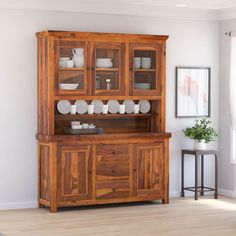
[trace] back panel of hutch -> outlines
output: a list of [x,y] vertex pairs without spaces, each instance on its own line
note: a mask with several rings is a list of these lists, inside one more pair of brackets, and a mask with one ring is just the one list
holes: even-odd
[[[161,199],[163,203],[169,203],[169,143],[170,133],[166,133],[165,126],[165,110],[166,106],[165,87],[166,40],[169,36],[119,34],[78,32],[46,31],[37,33],[38,48],[38,151],[39,193],[38,197],[39,207],[46,206],[50,207],[51,212],[56,212],[59,207],[139,201]],[[104,104],[109,100],[116,100],[120,103],[127,99],[132,100],[136,103],[141,100],[148,100],[152,106],[148,113],[128,114],[60,114],[57,109],[58,100],[68,100],[72,104],[77,100],[85,100],[88,104],[93,100],[101,100]],[[70,127],[70,122],[79,120],[84,123],[92,123],[104,129],[104,134],[84,135],[66,135],[64,131],[65,127]],[[71,67],[63,67],[59,62],[62,57],[73,58],[72,49],[83,49],[83,66]],[[109,58],[112,62],[112,66],[98,66],[98,60],[102,58]],[[141,67],[134,64],[143,58],[149,58],[150,65]],[[74,89],[64,89],[61,84],[76,85]]]

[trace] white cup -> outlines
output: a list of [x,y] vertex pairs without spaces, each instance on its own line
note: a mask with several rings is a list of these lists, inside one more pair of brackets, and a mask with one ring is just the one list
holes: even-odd
[[146,69],[150,69],[151,67],[151,58],[145,57],[143,57],[142,60],[142,68]]
[[94,105],[88,105],[88,114],[93,114],[94,112]]
[[84,123],[83,125],[82,123],[82,128],[84,129],[88,129],[89,128],[89,124]]
[[133,108],[134,108],[134,114],[138,114],[140,109],[140,105],[139,104],[135,104]]
[[108,105],[103,105],[102,108],[102,113],[104,114],[108,114]]
[[121,104],[123,105],[119,105],[119,112],[120,114],[124,114],[125,112],[125,105]]
[[71,60],[70,59],[69,57],[60,57],[60,67],[65,68],[67,67],[67,61]]
[[74,67],[74,63],[73,60],[66,60],[65,63],[67,68],[73,68]]
[[134,68],[137,69],[141,67],[141,58],[139,57],[134,57],[133,64]]
[[83,127],[81,126],[79,121],[72,121],[71,124],[71,128],[74,129],[80,129]]
[[72,114],[76,114],[77,106],[75,105],[71,105],[71,109],[70,113]]

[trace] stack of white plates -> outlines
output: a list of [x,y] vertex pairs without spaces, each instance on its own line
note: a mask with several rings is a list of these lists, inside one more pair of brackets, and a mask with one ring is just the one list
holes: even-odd
[[135,83],[135,89],[140,90],[150,90],[151,88],[151,84],[149,83]]
[[97,58],[96,61],[96,67],[101,68],[112,68],[113,66],[112,59],[108,58]]

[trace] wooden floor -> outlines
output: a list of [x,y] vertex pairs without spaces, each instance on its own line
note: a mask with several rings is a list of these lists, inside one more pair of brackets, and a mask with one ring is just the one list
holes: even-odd
[[224,198],[222,197],[218,200],[206,198],[195,201],[191,198],[185,198],[171,199],[170,205],[161,205],[159,202],[126,204],[73,208],[60,210],[58,213],[54,214],[49,213],[48,209],[33,209],[6,211],[0,211],[0,235],[9,236],[81,236],[127,236],[158,236],[162,235],[167,236],[191,236],[196,235],[203,236],[236,236],[236,199]]

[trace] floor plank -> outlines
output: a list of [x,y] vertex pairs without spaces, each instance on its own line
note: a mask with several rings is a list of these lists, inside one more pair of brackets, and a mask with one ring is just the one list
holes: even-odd
[[124,204],[100,206],[79,207],[59,210],[57,214],[50,214],[47,208],[39,209],[12,210],[10,211],[0,211],[0,232],[5,236],[86,236],[152,236],[156,235],[171,236],[192,236],[196,235],[201,236],[236,236],[236,199],[220,197],[220,199],[202,198],[194,202],[193,198],[184,198],[171,199],[170,205],[163,205],[158,202]]

